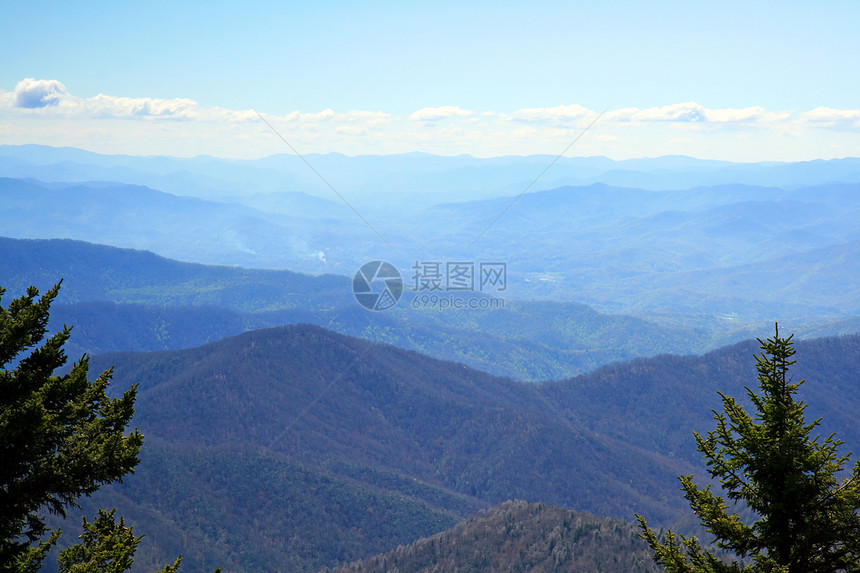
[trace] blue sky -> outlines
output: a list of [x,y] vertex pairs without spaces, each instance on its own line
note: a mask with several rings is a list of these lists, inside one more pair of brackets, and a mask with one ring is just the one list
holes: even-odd
[[75,146],[100,152],[255,157],[289,151],[250,109],[259,111],[301,152],[341,152],[349,155],[417,151],[484,156],[560,152],[602,112],[606,112],[567,154],[602,155],[619,158],[677,154],[742,161],[811,159],[860,155],[860,33],[860,2],[832,2],[817,6],[798,2],[763,3],[631,2],[579,3],[446,2],[426,3],[341,2],[289,3],[247,2],[51,3],[32,1],[0,4],[0,47],[6,56],[0,70],[0,142]]

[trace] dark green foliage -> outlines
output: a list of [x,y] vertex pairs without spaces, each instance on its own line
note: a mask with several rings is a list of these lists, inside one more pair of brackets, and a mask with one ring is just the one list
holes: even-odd
[[38,563],[45,553],[29,547],[47,532],[39,511],[44,509],[62,516],[78,497],[92,493],[102,485],[119,480],[137,465],[142,435],[136,430],[127,435],[122,435],[132,416],[136,387],[131,387],[119,398],[109,399],[105,392],[112,374],[108,370],[92,382],[87,379],[88,361],[85,357],[76,363],[67,374],[58,377],[52,373],[67,361],[62,348],[70,333],[69,327],[64,329],[24,356],[19,356],[40,344],[45,336],[49,308],[59,289],[59,283],[40,297],[36,288],[29,288],[26,295],[12,301],[6,309],[0,307],[0,456],[0,569],[23,567],[26,562]]
[[[128,570],[134,561],[133,557],[142,536],[135,536],[131,527],[127,527],[123,517],[117,523],[114,518],[115,509],[110,511],[99,510],[97,518],[92,522],[83,519],[83,532],[80,536],[81,542],[65,549],[61,552],[58,560],[60,573],[122,573]],[[171,565],[165,567],[156,573],[174,573],[178,570],[181,560],[181,556]]]
[[510,501],[482,512],[449,530],[381,555],[334,570],[329,573],[386,573],[392,571],[419,573],[442,571],[549,572],[598,571],[609,573],[649,572],[657,570],[650,558],[647,544],[639,538],[633,525],[627,522],[549,506],[518,501]]
[[755,518],[746,520],[708,486],[703,488],[695,484],[692,475],[679,476],[683,489],[692,509],[715,540],[717,547],[733,552],[737,559],[729,564],[702,547],[696,539],[668,533],[662,541],[647,525],[643,517],[637,516],[645,538],[654,550],[654,559],[668,571],[677,572],[780,571],[788,573],[817,573],[860,570],[860,462],[855,464],[850,477],[839,477],[850,456],[836,453],[842,442],[830,435],[822,440],[811,433],[819,426],[820,418],[808,424],[804,417],[805,404],[794,397],[803,381],[795,382],[788,375],[789,367],[795,364],[791,336],[782,339],[776,331],[775,337],[761,343],[762,354],[756,357],[760,393],[746,389],[756,414],[750,415],[732,398],[721,393],[724,411],[713,413],[718,426],[704,437],[695,434],[698,449],[704,456],[711,479],[718,479],[734,509],[751,511]]
[[[45,514],[64,517],[74,508],[80,508],[77,499],[94,493],[103,485],[122,481],[123,476],[134,471],[144,436],[138,430],[122,435],[133,415],[137,386],[132,384],[120,397],[110,399],[106,392],[111,376],[110,368],[94,381],[87,380],[89,360],[86,356],[72,366],[68,373],[58,376],[52,373],[67,362],[63,347],[72,329],[66,327],[39,346],[47,330],[50,306],[61,288],[59,282],[40,297],[36,287],[28,287],[26,295],[12,301],[7,308],[0,307],[0,571],[22,573],[38,572],[49,550],[59,541],[60,530],[53,531],[47,540],[41,539],[47,531]],[[99,510],[93,523],[84,518],[80,543],[65,548],[58,557],[60,573],[121,573],[131,568],[134,554],[142,536],[135,536],[122,517],[118,523],[114,518],[115,511]],[[178,559],[157,573],[175,573],[182,558]],[[0,297],[6,292],[0,286]]]

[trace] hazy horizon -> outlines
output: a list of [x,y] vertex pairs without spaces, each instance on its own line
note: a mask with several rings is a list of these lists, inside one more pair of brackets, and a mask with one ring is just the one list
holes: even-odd
[[99,153],[254,159],[282,153],[340,153],[350,156],[424,152],[442,156],[604,156],[615,160],[672,155],[739,162],[794,161],[860,156],[860,110],[857,105],[860,42],[853,25],[860,13],[858,4],[835,2],[823,6],[728,3],[716,8],[677,2],[633,4],[613,1],[599,6],[501,3],[491,7],[475,1],[405,6],[383,3],[309,5],[252,3],[235,6],[153,3],[145,7],[104,4],[85,11],[70,5],[5,5],[0,8],[0,47],[11,57],[0,71],[0,144],[35,144],[78,147]]

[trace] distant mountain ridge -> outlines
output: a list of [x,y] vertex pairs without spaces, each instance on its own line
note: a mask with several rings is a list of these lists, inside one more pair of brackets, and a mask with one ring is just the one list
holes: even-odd
[[[413,540],[443,530],[483,506],[516,498],[628,519],[637,511],[656,524],[689,527],[693,522],[678,488],[676,475],[703,472],[691,433],[713,427],[711,409],[719,404],[718,390],[743,400],[743,386],[754,384],[754,343],[746,342],[697,357],[662,356],[613,365],[569,380],[535,386],[496,377],[392,347],[349,338],[308,324],[252,332],[194,349],[155,353],[102,355],[91,358],[92,373],[115,365],[112,393],[140,383],[135,424],[148,437],[148,451],[135,477],[103,494],[132,519],[157,517],[165,524],[156,531],[184,530],[186,540],[161,541],[154,531],[144,552],[154,562],[166,547],[187,554],[194,569],[214,563],[260,571],[241,551],[254,546],[266,563],[284,563],[287,570],[303,571],[350,562],[406,544],[389,529],[393,518],[424,525],[412,530]],[[799,396],[809,403],[808,416],[823,416],[822,435],[835,431],[849,452],[860,442],[854,414],[860,397],[854,374],[860,366],[860,335],[799,342],[795,377],[809,379]],[[335,519],[336,532],[319,528]]]
[[349,279],[338,275],[309,276],[293,272],[204,265],[174,261],[144,252],[66,240],[17,240],[0,238],[0,284],[12,295],[34,284],[44,291],[61,278],[65,278],[51,324],[78,324],[70,342],[71,355],[121,350],[165,350],[199,345],[247,330],[300,322],[314,323],[351,335],[394,344],[450,360],[457,360],[491,372],[529,380],[561,378],[617,360],[663,352],[688,352],[696,349],[702,336],[689,330],[661,327],[633,317],[605,315],[575,303],[508,301],[506,308],[483,311],[424,311],[412,309],[407,302],[386,312],[368,312],[354,300]]
[[[0,232],[22,238],[0,238],[0,280],[6,303],[33,283],[43,290],[65,278],[50,325],[75,324],[68,355],[119,351],[92,357],[92,374],[116,364],[113,392],[140,383],[136,422],[147,436],[146,454],[135,476],[82,502],[89,516],[96,506],[117,506],[148,535],[137,566],[142,572],[182,552],[190,570],[225,569],[311,571],[388,553],[382,560],[407,556],[394,548],[440,533],[489,506],[516,499],[559,507],[494,510],[488,521],[513,514],[526,521],[560,514],[562,507],[625,519],[639,511],[653,523],[688,530],[692,522],[674,476],[704,471],[690,433],[710,429],[719,391],[742,398],[754,379],[755,342],[723,344],[770,334],[775,321],[799,337],[857,331],[860,312],[860,158],[792,164],[737,164],[672,157],[614,162],[604,158],[561,158],[537,185],[529,186],[553,158],[446,158],[417,154],[389,157],[307,156],[344,199],[337,197],[296,157],[276,156],[256,161],[96,155],[76,149],[0,146]],[[508,273],[503,308],[484,311],[414,310],[408,285],[398,306],[384,312],[367,312],[351,296],[351,276],[369,259],[393,262],[408,283],[418,261],[504,261]],[[810,379],[801,392],[812,418],[823,416],[822,434],[834,433],[856,452],[860,335],[799,341],[795,377]],[[537,527],[519,550],[546,556],[551,535]],[[167,259],[151,252],[83,243],[69,237],[157,251],[188,262]],[[464,545],[483,563],[499,558],[473,543]]]
[[[437,485],[468,495],[497,502],[526,491],[525,483],[556,483],[550,502],[565,504],[582,488],[606,490],[617,477],[592,478],[607,471],[597,451],[624,451],[624,442],[602,438],[571,426],[549,407],[536,387],[476,372],[457,364],[437,361],[411,352],[345,337],[315,326],[299,325],[251,332],[198,348],[151,355],[102,355],[93,364],[98,371],[109,361],[116,362],[114,392],[121,392],[136,380],[140,380],[139,416],[134,419],[145,433],[182,442],[208,444],[254,444],[295,457],[303,463],[314,464],[344,456],[375,468],[413,476],[431,484],[440,467],[454,473]],[[530,458],[539,451],[556,455],[579,467],[584,479],[581,484],[566,484],[552,464],[546,466],[547,475],[534,475],[524,467],[517,471],[519,477],[497,475],[494,481],[471,468],[491,461],[467,454],[470,447],[507,428],[521,426],[526,431],[510,435],[509,456]],[[575,462],[557,439],[565,435],[590,455]],[[592,510],[608,511],[627,500],[602,498]],[[317,444],[303,445],[292,436],[309,433]],[[645,457],[641,463],[662,465],[668,462]],[[171,356],[169,369],[158,365],[162,357]],[[630,470],[618,467],[610,470],[627,475]],[[306,410],[302,404],[313,404],[313,410]],[[446,443],[459,444],[452,450]]]
[[437,571],[476,571],[515,572],[528,571],[539,573],[585,571],[599,571],[609,573],[658,572],[647,545],[638,535],[638,530],[628,522],[598,517],[544,505],[513,501],[486,510],[448,530],[432,537],[419,540],[408,546],[340,568],[324,571],[334,573],[387,573],[391,571],[408,571],[414,573],[429,573]]
[[[544,188],[565,185],[586,185],[594,183],[651,189],[681,189],[725,183],[756,185],[807,186],[838,181],[860,183],[860,157],[790,163],[766,162],[753,164],[699,159],[686,156],[668,156],[614,161],[605,157],[556,157],[548,155],[516,156],[481,158],[464,155],[450,157],[419,153],[351,157],[336,153],[325,154],[308,154],[304,157],[334,182],[337,188],[383,192],[410,190],[421,191],[451,189],[486,193],[489,187],[496,195],[508,191],[520,191],[552,162],[554,167],[543,177]],[[255,192],[279,191],[291,186],[303,186],[325,194],[324,186],[298,157],[288,154],[278,154],[256,160],[237,160],[204,156],[189,158],[154,156],[102,155],[75,148],[60,148],[36,145],[0,145],[0,170],[12,177],[27,177],[55,181],[113,180],[152,186],[169,191],[199,196],[236,195],[251,188]]]
[[[166,547],[183,552],[193,570],[218,562],[230,568],[259,570],[259,563],[281,563],[284,570],[303,571],[337,563],[345,563],[442,530],[481,507],[513,497],[581,506],[597,513],[629,514],[628,504],[668,520],[674,512],[657,501],[674,489],[671,479],[630,489],[636,475],[672,475],[691,468],[626,446],[622,441],[603,438],[554,414],[533,387],[391,347],[348,338],[314,326],[302,325],[252,332],[195,349],[155,353],[103,355],[91,358],[91,372],[116,365],[111,392],[120,392],[136,381],[140,386],[134,423],[148,438],[144,460],[133,478],[103,494],[133,521],[155,515],[164,523],[146,537],[153,543],[140,563],[155,562]],[[186,532],[184,544],[160,539],[161,533],[178,529]],[[256,558],[242,557],[249,547],[260,553]],[[265,543],[267,539],[291,539],[290,543]]]
[[[713,332],[719,344],[740,339],[781,317],[817,331],[831,321],[845,323],[860,313],[860,294],[855,289],[857,266],[838,264],[843,253],[859,240],[860,182],[821,182],[805,187],[725,183],[712,186],[657,190],[611,186],[604,183],[536,189],[524,194],[516,187],[495,193],[458,194],[448,187],[416,197],[407,185],[399,192],[347,193],[322,199],[300,185],[267,193],[250,190],[235,195],[202,198],[162,192],[155,188],[118,183],[42,183],[36,179],[0,179],[0,227],[7,236],[23,238],[68,238],[149,250],[180,260],[258,268],[285,268],[314,274],[326,272],[350,276],[367,261],[387,260],[409,281],[417,261],[505,262],[508,276],[504,297],[511,300],[552,300],[586,304],[602,312],[626,314]],[[772,289],[772,283],[790,284],[802,276],[803,289]],[[768,282],[758,281],[757,267],[767,269]],[[215,165],[200,161],[200,169],[217,170]],[[330,157],[333,167],[346,159]]]
[[[319,250],[308,245],[321,242],[311,237],[319,234],[315,223],[304,218],[303,213],[270,215],[248,206],[232,202],[221,202],[167,193],[143,186],[122,184],[69,184],[65,186],[43,184],[39,182],[0,178],[0,221],[4,236],[35,239],[68,238],[128,248],[148,249],[169,257],[199,262],[275,268],[277,261],[318,259]],[[333,218],[336,226],[358,232],[353,219]]]

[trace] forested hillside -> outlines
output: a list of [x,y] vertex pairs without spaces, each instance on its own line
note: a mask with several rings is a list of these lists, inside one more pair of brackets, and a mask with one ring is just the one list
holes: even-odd
[[[113,393],[140,384],[135,422],[148,438],[137,474],[82,501],[84,512],[115,506],[146,533],[136,567],[142,572],[182,552],[186,569],[266,570],[313,571],[323,567],[425,567],[434,551],[449,569],[514,561],[535,568],[634,568],[644,566],[633,544],[609,564],[603,542],[625,547],[629,527],[608,521],[643,514],[651,524],[690,532],[695,525],[674,476],[703,471],[691,432],[709,429],[720,392],[740,397],[755,380],[753,336],[767,337],[775,320],[800,338],[848,334],[798,343],[796,377],[810,379],[801,393],[824,435],[834,430],[854,450],[860,439],[854,418],[860,398],[853,374],[860,365],[858,266],[860,249],[857,160],[745,165],[677,157],[616,162],[600,158],[559,159],[559,179],[527,187],[539,158],[443,158],[426,155],[350,158],[333,154],[315,157],[351,195],[366,224],[292,159],[279,156],[248,162],[100,156],[75,149],[0,147],[0,225],[8,238],[0,238],[0,284],[11,294],[64,281],[49,327],[75,326],[65,350],[73,359],[88,352],[95,372],[116,365]],[[422,308],[412,285],[424,260],[504,263],[505,289],[468,295],[501,303],[490,310]],[[366,261],[385,259],[399,271],[405,286],[400,304],[383,312],[368,312],[353,298],[353,272]],[[481,510],[513,499],[523,500],[467,521]]]
[[[693,524],[674,476],[700,472],[691,432],[712,427],[710,408],[718,403],[717,389],[742,397],[742,385],[754,383],[752,352],[756,346],[747,342],[699,357],[664,356],[620,364],[562,382],[535,386],[500,378],[395,348],[346,337],[306,324],[251,332],[200,348],[169,352],[101,355],[91,360],[94,371],[116,364],[113,393],[139,382],[136,422],[148,439],[138,474],[92,498],[91,504],[116,505],[133,520],[155,523],[141,547],[142,563],[164,561],[164,556],[181,551],[194,569],[221,564],[243,570],[261,570],[247,554],[265,553],[267,562],[290,563],[291,570],[306,571],[369,557],[443,530],[488,505],[519,498],[628,520],[637,511],[653,524],[687,528]],[[849,449],[860,440],[852,419],[859,397],[852,376],[860,361],[860,336],[799,342],[797,375],[810,378],[804,387],[812,416],[829,408],[822,431],[837,430]]]
[[860,573],[860,2],[414,2],[76,2],[0,0],[0,253],[0,573],[751,573]]
[[611,573],[653,572],[658,570],[652,561],[650,549],[630,523],[539,504],[511,501],[481,512],[450,530],[396,549],[391,552],[334,570],[330,573],[385,573],[393,571],[424,573],[443,571],[476,572],[480,571],[511,572],[528,571],[538,573],[592,571]]
[[[615,437],[658,453],[697,462],[700,456],[691,437],[693,431],[712,427],[712,410],[721,407],[718,391],[746,401],[746,387],[755,387],[756,373],[754,357],[759,351],[757,341],[747,341],[698,356],[663,356],[604,367],[594,372],[565,381],[541,385],[542,394],[552,403],[559,404],[565,416],[579,421],[602,435]],[[860,403],[860,386],[857,379],[857,365],[860,360],[860,334],[796,342],[796,364],[791,370],[794,380],[807,379],[798,396],[808,403],[807,414],[808,419],[822,418],[821,435],[834,432],[847,443],[847,451],[860,451],[860,428],[856,423],[855,405]],[[790,325],[780,323],[780,332],[790,331]],[[763,333],[762,340],[772,333]]]

